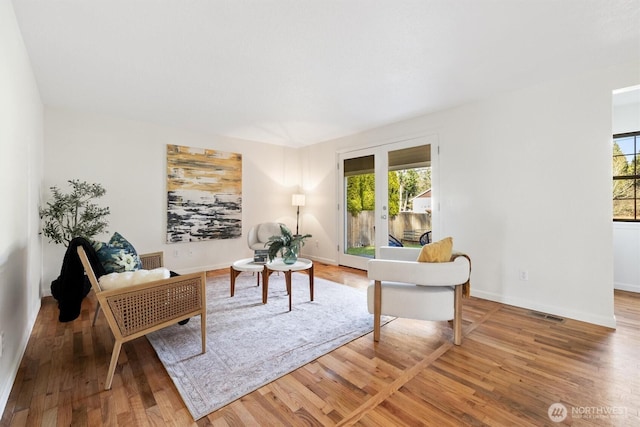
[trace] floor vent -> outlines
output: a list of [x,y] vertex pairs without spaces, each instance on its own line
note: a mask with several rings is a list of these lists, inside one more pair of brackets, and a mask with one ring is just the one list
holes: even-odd
[[550,320],[557,322],[564,322],[565,319],[560,317],[540,312],[532,311],[529,314],[535,317]]

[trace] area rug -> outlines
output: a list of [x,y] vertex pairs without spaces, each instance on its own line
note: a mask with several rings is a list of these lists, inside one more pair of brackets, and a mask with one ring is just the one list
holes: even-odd
[[234,297],[230,297],[228,276],[207,279],[207,352],[201,355],[200,317],[195,317],[186,325],[175,325],[153,333],[147,336],[182,397],[192,416],[196,420],[343,345],[373,330],[373,316],[367,312],[366,291],[315,278],[314,301],[310,301],[308,275],[300,273],[292,274],[293,309],[290,313],[283,275],[272,275],[269,282],[268,304],[262,304],[262,288],[256,285],[256,277],[244,272],[237,279]]

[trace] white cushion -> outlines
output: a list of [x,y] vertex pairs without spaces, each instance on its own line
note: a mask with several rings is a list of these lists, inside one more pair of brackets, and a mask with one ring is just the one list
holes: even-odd
[[107,290],[130,286],[153,281],[170,278],[170,274],[169,269],[162,267],[151,270],[146,270],[142,269],[134,271],[127,271],[119,273],[112,273],[101,276],[98,281],[101,289],[103,290]]

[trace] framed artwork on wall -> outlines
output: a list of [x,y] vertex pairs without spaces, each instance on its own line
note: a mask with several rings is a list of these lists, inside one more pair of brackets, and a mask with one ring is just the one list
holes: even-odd
[[223,152],[218,150],[172,145],[167,145],[167,242],[171,243],[223,239],[240,238],[242,233],[242,155],[238,153]]

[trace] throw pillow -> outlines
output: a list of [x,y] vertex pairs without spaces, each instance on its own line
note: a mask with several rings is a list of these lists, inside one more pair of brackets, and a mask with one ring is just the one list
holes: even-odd
[[96,250],[98,258],[107,273],[117,273],[127,271],[134,271],[142,268],[142,263],[134,247],[121,235],[117,232],[115,232],[108,243],[98,242],[94,242],[93,246]]
[[452,254],[453,241],[452,237],[447,237],[439,241],[424,245],[422,248],[417,261],[420,262],[449,262],[451,258]]

